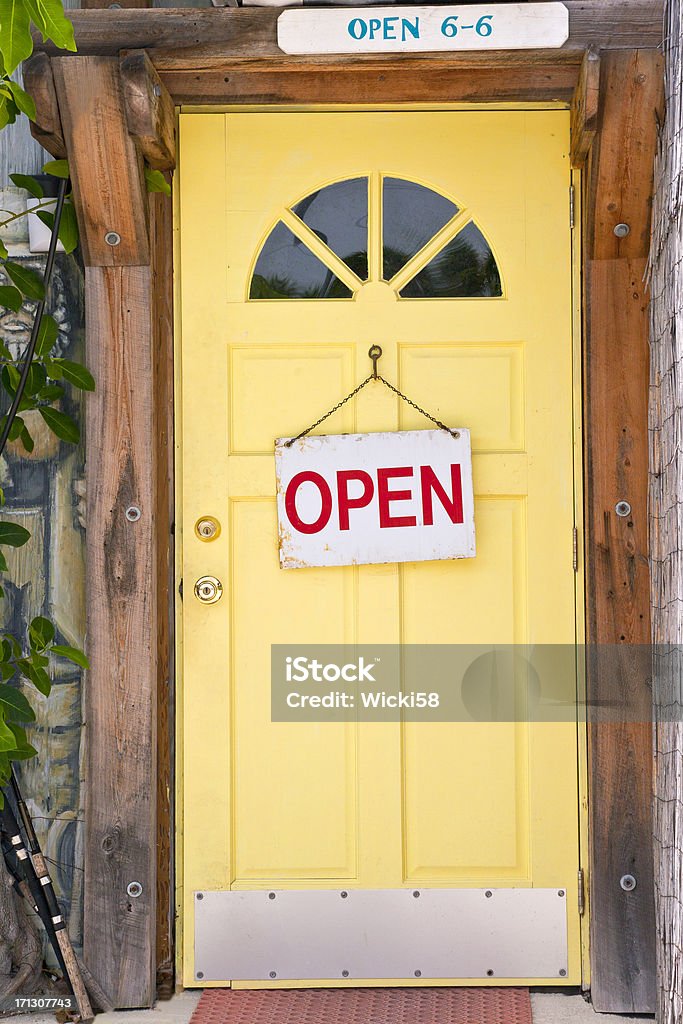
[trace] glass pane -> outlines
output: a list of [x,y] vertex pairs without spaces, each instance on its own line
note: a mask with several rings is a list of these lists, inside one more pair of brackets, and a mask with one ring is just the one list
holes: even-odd
[[293,212],[338,256],[364,281],[368,279],[368,178],[362,177],[335,183],[314,192],[293,207]]
[[280,221],[268,237],[258,258],[250,286],[250,299],[293,299],[348,298],[353,293]]
[[451,200],[421,185],[403,179],[385,178],[383,182],[383,279],[389,280],[458,212],[458,208]]
[[470,222],[426,265],[399,293],[403,298],[432,297],[489,297],[502,295],[501,281],[494,256],[486,240],[474,223]]

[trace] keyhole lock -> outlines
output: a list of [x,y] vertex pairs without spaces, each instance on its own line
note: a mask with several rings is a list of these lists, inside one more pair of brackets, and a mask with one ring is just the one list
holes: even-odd
[[221,599],[223,591],[222,583],[216,577],[210,576],[203,576],[198,579],[195,584],[194,589],[196,597],[205,604],[213,604]]
[[215,540],[220,534],[220,524],[217,519],[211,516],[204,516],[195,523],[195,532],[198,538],[203,541],[208,541]]

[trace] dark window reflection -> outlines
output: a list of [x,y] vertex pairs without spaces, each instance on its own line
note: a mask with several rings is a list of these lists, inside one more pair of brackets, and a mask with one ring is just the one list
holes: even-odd
[[280,221],[268,237],[258,258],[251,283],[250,299],[293,299],[348,298],[353,293]]
[[293,211],[314,233],[364,281],[368,279],[368,179],[364,177],[342,181],[317,190],[293,207]]
[[459,211],[452,201],[424,186],[406,180],[388,177],[383,180],[383,278],[388,281]]
[[460,297],[489,297],[502,295],[501,281],[494,256],[486,240],[474,223],[470,223],[459,232],[400,292],[400,296],[405,298]]

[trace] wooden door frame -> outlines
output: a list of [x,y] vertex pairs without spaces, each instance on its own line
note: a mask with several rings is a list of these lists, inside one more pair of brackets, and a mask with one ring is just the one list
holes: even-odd
[[[98,385],[87,406],[88,556],[88,648],[91,664],[86,687],[86,816],[84,957],[117,1007],[146,1006],[173,988],[172,655],[173,562],[172,221],[169,200],[145,191],[142,162],[168,172],[175,164],[174,107],[181,104],[412,103],[523,104],[571,103],[571,162],[582,169],[583,415],[585,604],[588,643],[650,643],[650,607],[647,528],[647,295],[643,281],[648,245],[657,113],[662,105],[661,0],[569,0],[570,38],[560,50],[403,56],[301,58],[285,56],[276,46],[276,10],[265,8],[72,11],[79,54],[69,55],[41,45],[25,67],[25,81],[38,106],[34,135],[53,155],[69,157],[85,262],[87,355]],[[652,751],[649,725],[627,724],[589,728],[590,846],[586,874],[591,910],[591,987],[599,1010],[651,1012],[654,1008],[654,929],[650,789]],[[627,691],[649,708],[648,681],[627,662],[623,673]],[[599,700],[611,684],[597,670],[588,672],[588,700]],[[636,875],[637,889],[627,894],[618,884],[623,873]],[[633,512],[626,519],[614,513],[617,501],[627,499]],[[129,896],[129,883],[140,882],[142,896]],[[618,222],[630,226],[625,238],[614,234]]]

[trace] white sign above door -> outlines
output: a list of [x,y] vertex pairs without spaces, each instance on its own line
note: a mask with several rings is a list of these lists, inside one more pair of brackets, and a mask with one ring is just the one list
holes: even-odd
[[560,2],[481,5],[288,9],[279,16],[277,24],[278,47],[287,54],[336,54],[397,52],[462,51],[516,49],[558,48],[567,40],[569,33],[568,9]]
[[290,438],[278,438],[275,448],[280,561],[282,568],[419,561],[475,557],[475,541],[471,455],[469,430],[459,429],[451,433],[445,430],[427,430],[320,436],[309,435],[287,444]]

